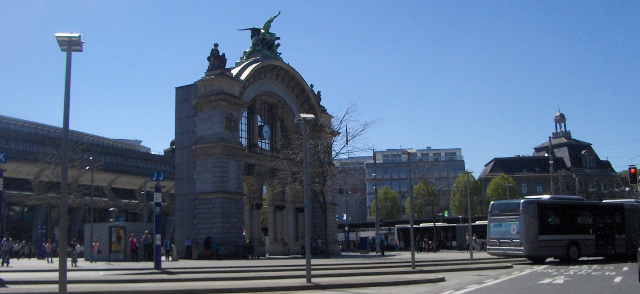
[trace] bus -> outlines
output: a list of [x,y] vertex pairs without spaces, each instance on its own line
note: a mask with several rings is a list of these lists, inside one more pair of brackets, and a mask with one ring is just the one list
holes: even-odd
[[614,257],[619,256],[632,257],[636,254],[640,240],[640,203],[630,200],[616,200],[600,202],[592,201],[585,201],[582,197],[576,196],[544,195],[515,200],[494,201],[490,204],[488,215],[488,230],[487,253],[496,256],[515,256],[524,257],[536,263],[543,263],[548,257],[567,262],[574,262],[583,257]]
[[[418,225],[414,225],[414,238],[421,240],[428,239],[433,242],[436,250],[446,249],[447,250],[465,250],[466,238],[466,234],[468,231],[468,224],[458,224],[436,223],[422,223]],[[398,244],[398,250],[410,250],[410,226],[407,224],[395,225],[395,234]],[[487,221],[477,221],[472,224],[472,231],[477,237],[478,243],[484,243],[487,232]],[[481,250],[482,246],[479,244],[477,250]],[[418,247],[420,243],[415,246]]]

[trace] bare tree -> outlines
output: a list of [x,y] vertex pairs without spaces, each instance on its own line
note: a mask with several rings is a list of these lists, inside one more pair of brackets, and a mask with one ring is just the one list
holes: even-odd
[[[352,153],[357,153],[370,150],[365,138],[366,134],[378,121],[364,121],[359,118],[357,103],[351,102],[343,113],[334,116],[330,127],[324,126],[318,118],[307,123],[308,129],[308,166],[310,194],[314,202],[318,204],[322,213],[324,249],[325,257],[329,257],[328,228],[328,204],[336,200],[327,198],[327,192],[335,188],[337,184],[334,180],[342,171],[333,164],[338,159]],[[302,137],[301,132],[290,132],[288,142],[282,145],[281,156],[273,160],[272,167],[276,173],[274,183],[282,189],[297,189],[301,192],[303,180]],[[293,129],[294,125],[289,125],[286,129]]]

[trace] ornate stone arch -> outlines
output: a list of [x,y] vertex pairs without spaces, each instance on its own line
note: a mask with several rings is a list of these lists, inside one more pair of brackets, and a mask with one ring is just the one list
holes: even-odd
[[[237,248],[250,238],[255,242],[261,239],[259,227],[263,209],[268,213],[268,237],[263,248],[254,242],[254,248],[260,253],[264,250],[271,255],[287,255],[300,246],[302,236],[304,207],[300,189],[275,180],[279,168],[271,163],[282,158],[283,145],[290,144],[292,136],[300,136],[301,128],[293,121],[301,113],[313,113],[316,117],[315,123],[331,127],[331,117],[320,104],[320,97],[293,68],[281,61],[258,57],[243,61],[231,69],[211,72],[191,86],[179,87],[176,92],[176,217],[185,229],[177,233],[176,244],[189,237],[199,240],[211,235],[223,256],[237,254]],[[246,144],[242,141],[246,131]]]

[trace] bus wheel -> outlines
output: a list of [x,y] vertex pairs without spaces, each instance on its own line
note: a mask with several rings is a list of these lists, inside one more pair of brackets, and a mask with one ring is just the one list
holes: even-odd
[[574,243],[570,243],[567,249],[566,259],[570,262],[577,262],[579,259],[581,254],[580,250],[579,245]]

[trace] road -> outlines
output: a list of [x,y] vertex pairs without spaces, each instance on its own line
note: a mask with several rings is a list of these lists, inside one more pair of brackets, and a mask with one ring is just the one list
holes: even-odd
[[478,294],[512,293],[525,294],[552,293],[574,294],[595,293],[640,293],[640,283],[638,279],[638,263],[629,261],[612,262],[602,259],[582,259],[578,263],[569,265],[550,260],[543,264],[539,265],[528,263],[515,264],[513,269],[492,270],[476,272],[455,272],[443,274],[446,278],[446,282],[418,285],[351,289],[339,290],[308,291],[304,293],[318,293],[329,294],[347,293],[370,294],[395,293],[412,294],[424,293],[457,294],[469,293]]

